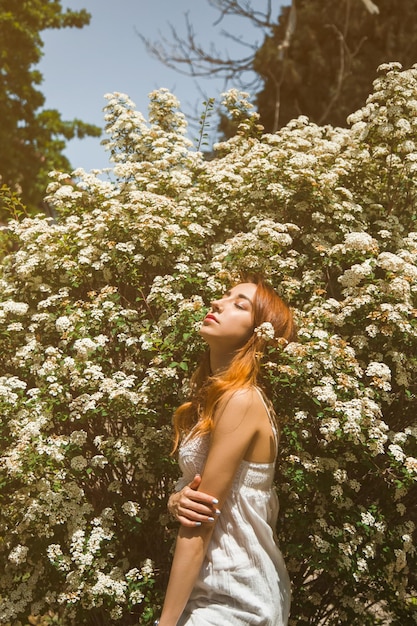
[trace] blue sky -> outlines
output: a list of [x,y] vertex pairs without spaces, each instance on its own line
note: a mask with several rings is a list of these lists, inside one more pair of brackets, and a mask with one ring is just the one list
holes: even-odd
[[[234,53],[236,46],[219,34],[222,28],[230,30],[234,36],[251,43],[262,43],[262,33],[249,25],[245,19],[230,16],[218,27],[213,26],[220,14],[204,0],[63,0],[62,7],[77,10],[85,8],[93,15],[90,24],[82,29],[66,29],[46,31],[42,35],[44,42],[44,56],[39,66],[44,79],[40,89],[47,99],[44,107],[58,109],[66,120],[77,118],[103,127],[104,93],[117,91],[128,94],[142,113],[147,117],[148,95],[154,89],[165,87],[174,93],[180,101],[183,112],[189,117],[203,109],[201,91],[209,97],[218,97],[225,87],[222,79],[195,79],[181,75],[150,57],[137,33],[141,33],[149,39],[156,40],[162,35],[170,37],[169,24],[173,25],[180,34],[185,32],[185,13],[188,13],[198,40],[208,44],[212,42],[220,49]],[[82,140],[73,140],[68,145],[66,153],[74,167],[82,167],[87,170],[108,166],[108,156],[98,139],[89,138]],[[291,3],[285,0],[273,0],[275,15],[279,14],[281,6]],[[266,5],[266,0],[253,0],[258,9]],[[243,47],[238,53],[247,53]]]

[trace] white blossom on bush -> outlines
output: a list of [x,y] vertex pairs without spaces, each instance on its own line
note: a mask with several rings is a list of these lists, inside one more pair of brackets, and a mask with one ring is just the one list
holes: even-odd
[[273,339],[275,335],[275,331],[273,325],[269,322],[263,322],[262,324],[254,329],[254,333],[259,337],[265,340],[271,340]]
[[[416,619],[416,543],[417,425],[416,421],[417,339],[417,235],[415,227],[417,156],[417,67],[404,71],[394,63],[383,67],[365,106],[350,117],[350,129],[319,127],[301,116],[273,135],[263,134],[246,95],[233,90],[224,99],[240,129],[235,137],[218,145],[216,157],[207,162],[186,137],[186,122],[173,95],[166,90],[151,93],[148,122],[125,94],[109,94],[105,114],[113,171],[106,180],[99,171],[52,172],[47,202],[56,210],[56,220],[39,216],[10,221],[7,228],[14,250],[3,259],[0,279],[1,415],[0,624],[23,622],[31,612],[55,612],[66,623],[134,625],[158,612],[163,584],[170,564],[171,534],[165,503],[178,471],[170,456],[172,413],[184,396],[203,347],[197,331],[210,300],[242,274],[261,271],[295,310],[299,340],[279,348],[269,342],[262,366],[277,413],[282,420],[278,480],[281,513],[277,531],[294,585],[291,624],[373,624],[375,605],[385,622],[400,626]],[[266,323],[256,330],[266,340],[273,338],[273,329]]]

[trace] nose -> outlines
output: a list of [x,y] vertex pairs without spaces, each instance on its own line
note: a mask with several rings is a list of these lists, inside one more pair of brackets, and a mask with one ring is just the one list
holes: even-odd
[[221,312],[222,308],[221,309],[221,304],[220,300],[215,300],[211,302],[211,307],[214,313],[215,312]]

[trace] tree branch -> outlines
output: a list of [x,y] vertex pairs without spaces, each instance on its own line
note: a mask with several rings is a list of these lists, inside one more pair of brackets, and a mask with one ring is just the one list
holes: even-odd
[[[190,20],[189,13],[185,13],[186,33],[184,37],[179,36],[173,25],[169,24],[171,37],[169,40],[162,35],[159,42],[152,42],[139,32],[136,31],[150,55],[171,69],[175,70],[181,74],[194,77],[211,77],[215,76],[224,78],[226,84],[231,79],[247,89],[249,84],[253,86],[260,82],[259,78],[244,82],[243,75],[253,70],[253,60],[259,45],[251,44],[223,29],[220,34],[224,37],[249,49],[249,54],[234,59],[227,53],[222,53],[212,44],[207,51],[198,41]],[[220,12],[220,16],[214,23],[215,27],[227,16],[232,15],[241,17],[250,21],[255,28],[261,28],[264,37],[273,28],[272,15],[272,0],[267,0],[265,10],[261,11],[254,9],[248,0],[208,0],[209,4]]]

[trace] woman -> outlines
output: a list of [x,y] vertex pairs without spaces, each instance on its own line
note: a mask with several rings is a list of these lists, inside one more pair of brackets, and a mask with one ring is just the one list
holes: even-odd
[[290,599],[290,585],[284,562],[274,539],[274,531],[278,510],[278,502],[272,485],[277,452],[278,438],[273,413],[258,385],[261,352],[272,338],[290,341],[295,338],[295,328],[291,312],[271,287],[262,281],[238,284],[213,303],[210,311],[203,322],[200,332],[210,349],[192,381],[192,400],[180,406],[174,417],[177,446],[180,440],[179,461],[183,476],[178,485],[179,493],[170,497],[170,509],[182,523],[179,531],[165,600],[159,624],[163,626],[217,626],[232,625],[283,626],[287,623]]

